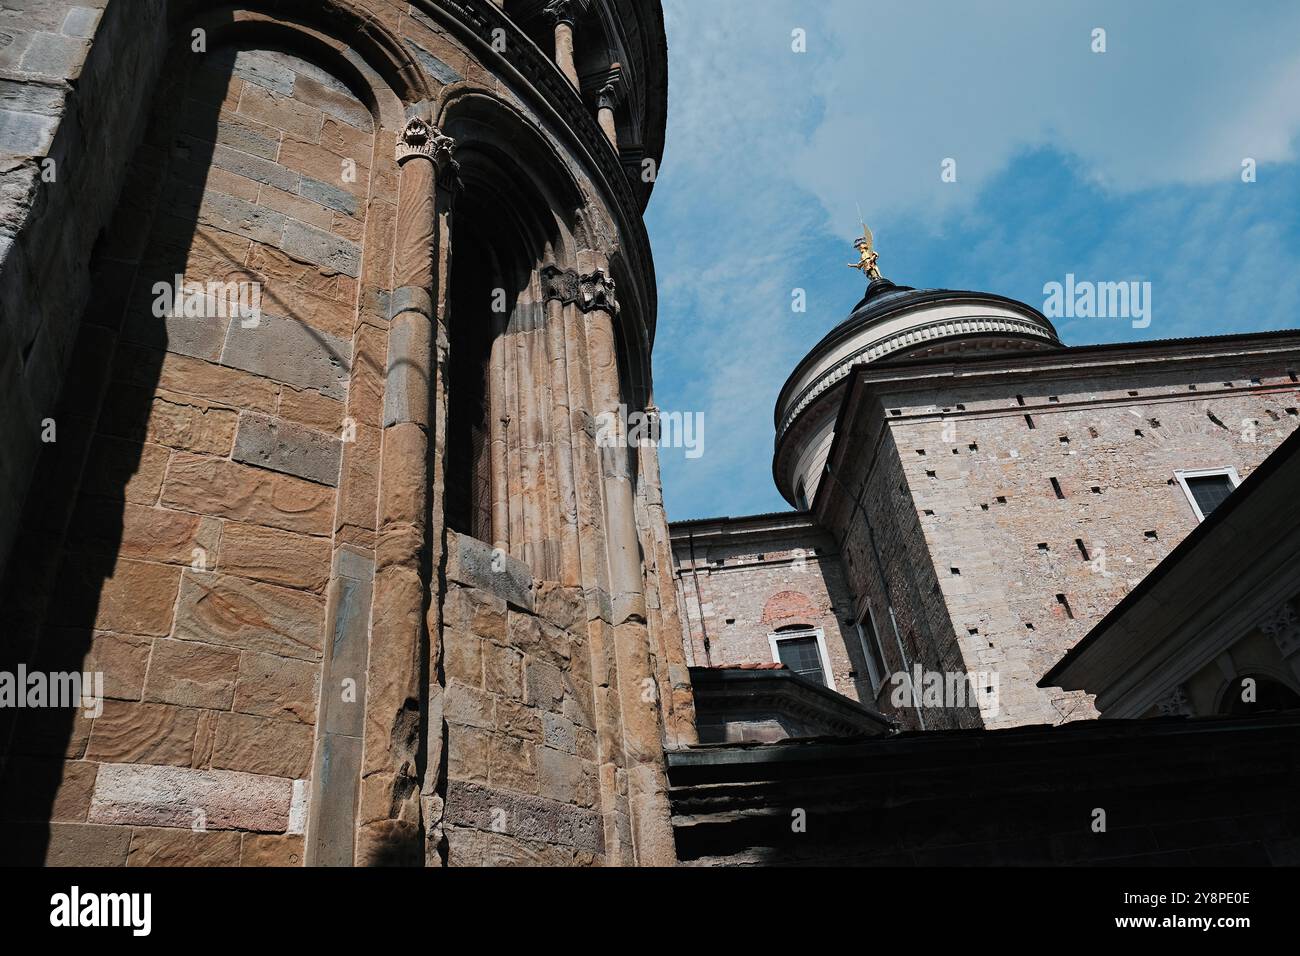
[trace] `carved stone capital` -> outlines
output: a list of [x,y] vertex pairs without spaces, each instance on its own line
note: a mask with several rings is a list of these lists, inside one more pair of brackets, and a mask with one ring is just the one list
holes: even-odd
[[579,280],[577,274],[571,270],[563,270],[553,265],[546,265],[540,271],[540,276],[543,302],[557,300],[564,304],[570,304],[578,301],[578,292]]
[[551,20],[553,24],[565,23],[571,26],[575,24],[578,8],[577,0],[551,0],[544,6],[543,11]]
[[579,302],[583,313],[599,309],[604,310],[612,314],[618,311],[614,279],[599,268],[592,273],[579,277]]
[[445,135],[436,127],[416,116],[408,121],[398,139],[396,147],[396,160],[399,165],[418,157],[431,161],[439,173],[449,166],[456,167],[452,154],[455,143],[451,137]]
[[1264,618],[1259,625],[1260,629],[1271,637],[1285,659],[1300,649],[1300,617],[1290,602],[1284,602],[1281,606]]

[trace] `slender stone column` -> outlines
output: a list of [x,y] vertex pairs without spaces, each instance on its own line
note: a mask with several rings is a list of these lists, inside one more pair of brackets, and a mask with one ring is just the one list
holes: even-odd
[[555,55],[556,64],[577,90],[579,84],[574,55],[574,0],[551,0],[544,9],[554,19]]
[[429,605],[430,555],[430,389],[434,374],[433,321],[440,290],[435,282],[438,235],[436,188],[438,176],[451,160],[452,141],[421,118],[410,119],[396,145],[400,176],[381,459],[380,513],[367,685],[367,699],[356,858],[359,864],[419,864],[423,859],[421,805],[422,724],[428,720],[428,661],[435,658],[424,618]]
[[613,317],[617,310],[614,283],[594,254],[580,254],[580,304],[586,316],[593,410],[605,426],[597,432],[607,435],[599,450],[604,493],[606,556],[609,568],[614,646],[632,829],[636,862],[642,865],[672,865],[676,859],[667,800],[667,784],[663,760],[663,733],[655,669],[650,657],[644,582],[625,423],[620,413],[621,395]]
[[611,82],[602,87],[598,96],[597,120],[601,128],[616,151],[618,150],[618,142],[615,117],[615,110],[618,100],[616,84]]

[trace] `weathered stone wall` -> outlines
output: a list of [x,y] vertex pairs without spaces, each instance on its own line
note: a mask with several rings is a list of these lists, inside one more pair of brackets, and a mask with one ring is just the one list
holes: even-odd
[[443,710],[448,730],[447,809],[445,818],[449,865],[589,864],[605,862],[605,842],[599,790],[595,699],[582,590],[534,581],[526,565],[452,532],[443,611],[443,635],[445,688]]
[[[982,721],[989,727],[1058,722],[1096,715],[1086,696],[1034,687],[1043,674],[1197,525],[1197,518],[1174,476],[1178,469],[1234,468],[1243,480],[1300,422],[1293,355],[1260,353],[1183,362],[1178,370],[1107,368],[964,385],[952,378],[925,388],[881,388],[871,419],[888,427],[876,446],[859,448],[843,481],[855,489],[868,474],[867,510],[886,561],[886,578],[917,578],[892,598],[905,637],[922,631],[906,622],[922,615],[931,636],[914,650],[925,669],[997,672],[997,709],[984,705]],[[864,527],[854,521],[843,541],[854,589],[870,586],[872,555]]]
[[[76,663],[78,649],[109,681],[103,715],[77,723],[64,756],[84,762],[64,770],[64,782],[94,778],[88,805],[76,807],[77,826],[56,828],[47,854],[58,859],[65,842],[122,849],[130,861],[172,862],[196,853],[205,863],[249,862],[302,861],[302,807],[291,822],[289,793],[305,801],[313,748],[332,545],[373,534],[373,388],[368,410],[364,372],[349,393],[353,346],[368,336],[382,292],[377,264],[360,292],[374,134],[370,113],[342,83],[314,64],[278,50],[245,46],[212,49],[189,70],[175,63],[155,109],[155,123],[127,173],[128,190],[94,268],[107,288],[82,327],[76,410],[93,433],[37,660]],[[188,282],[257,282],[262,288],[261,316],[157,315],[155,282],[173,285],[178,274]],[[261,801],[277,793],[276,814],[252,818],[244,799]],[[192,825],[191,812],[220,834],[155,828]],[[108,379],[97,414],[89,381]],[[33,746],[20,721],[15,750]],[[238,831],[263,833],[244,848]],[[181,793],[160,809],[159,792]],[[382,233],[374,260],[383,261]]]
[[[0,499],[15,503],[24,500],[42,443],[50,441],[49,421],[55,419],[54,438],[60,437],[55,408],[77,335],[78,321],[91,293],[90,254],[122,188],[125,165],[141,135],[148,103],[137,91],[150,89],[161,63],[162,0],[147,0],[105,8],[106,0],[6,0],[0,7],[0,393],[6,397],[0,404]],[[19,531],[20,509],[0,507],[0,579]]]
[[[512,47],[508,84],[469,51],[465,35],[503,15],[475,0],[464,24],[440,5],[383,0],[336,0],[212,9],[198,2],[109,2],[99,41],[124,74],[103,116],[153,113],[141,146],[103,152],[99,183],[125,182],[89,197],[78,226],[102,239],[90,264],[90,306],[69,308],[61,334],[77,337],[65,388],[42,372],[39,386],[58,398],[58,442],[45,446],[4,597],[3,669],[102,671],[107,699],[102,712],[0,711],[0,808],[6,855],[25,862],[287,864],[672,861],[662,747],[691,740],[689,679],[660,628],[677,628],[675,603],[663,601],[664,526],[656,463],[595,443],[593,420],[622,396],[621,365],[648,397],[647,356],[619,355],[625,324],[653,323],[653,273],[619,158],[555,65]],[[553,251],[584,298],[532,300],[496,350],[514,354],[509,469],[496,474],[511,523],[502,549],[449,532],[442,514],[446,459],[449,277],[458,181],[443,118],[465,137],[467,165],[512,152],[563,242]],[[211,298],[180,316],[155,313],[158,287],[174,280],[255,284],[262,294],[260,316],[214,314]],[[32,283],[6,286],[6,306],[68,304]],[[51,207],[17,241],[57,238],[70,216]],[[14,113],[56,108],[27,90]],[[509,232],[504,220],[473,224]]]

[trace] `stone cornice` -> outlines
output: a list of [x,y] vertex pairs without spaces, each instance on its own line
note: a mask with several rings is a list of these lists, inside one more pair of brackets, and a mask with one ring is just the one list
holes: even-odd
[[906,348],[974,335],[1004,334],[1035,339],[1054,345],[1057,341],[1050,331],[1032,321],[993,316],[938,320],[905,329],[893,334],[879,338],[853,351],[803,389],[797,396],[781,420],[777,430],[778,444],[797,416],[819,396],[843,379],[856,364],[875,360]]

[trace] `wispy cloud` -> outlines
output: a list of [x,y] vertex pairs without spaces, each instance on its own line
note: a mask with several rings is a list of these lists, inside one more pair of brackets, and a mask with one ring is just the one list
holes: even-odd
[[[664,450],[665,489],[672,518],[784,508],[771,483],[772,407],[777,391],[800,356],[847,313],[862,291],[860,277],[846,269],[860,202],[877,235],[886,275],[911,285],[986,289],[1041,304],[1043,283],[1072,272],[1106,280],[1143,278],[1154,282],[1154,322],[1142,333],[1118,322],[1062,324],[1070,343],[1289,327],[1299,301],[1296,134],[1300,127],[1300,54],[1294,46],[1300,10],[1293,2],[1252,3],[1246,10],[1215,4],[1102,2],[1079,7],[1007,0],[975,4],[841,0],[665,0],[671,60],[668,147],[648,217],[661,283],[655,362],[658,405],[706,413],[705,455],[695,460]],[[1245,185],[1238,174],[1245,156],[1259,163],[1259,182]],[[791,292],[806,289],[808,312],[791,312]],[[1092,30],[1106,29],[1107,53],[1092,53]],[[940,162],[957,162],[957,183],[941,182]],[[807,53],[790,49],[795,29],[806,31]]]

